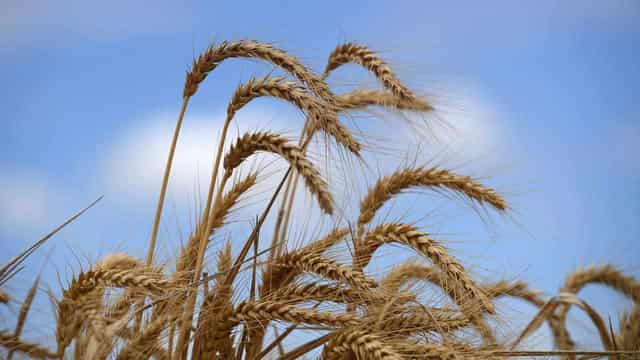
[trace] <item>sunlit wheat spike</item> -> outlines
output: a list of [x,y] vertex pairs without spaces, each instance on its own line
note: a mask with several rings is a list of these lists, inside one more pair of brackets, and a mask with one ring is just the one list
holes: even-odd
[[282,68],[296,77],[313,91],[328,100],[332,96],[326,84],[303,65],[299,61],[298,59],[282,50],[275,47],[271,44],[252,40],[241,40],[232,42],[224,41],[217,46],[213,45],[209,47],[194,60],[191,70],[187,73],[184,88],[184,97],[192,96],[197,90],[199,85],[207,76],[212,71],[224,60],[230,58],[255,58],[264,60]]
[[482,204],[488,204],[498,210],[503,211],[507,209],[506,201],[495,190],[485,187],[469,177],[458,175],[443,169],[418,167],[402,169],[380,179],[376,183],[362,200],[360,204],[360,215],[358,219],[358,231],[360,236],[363,231],[363,227],[372,220],[378,210],[390,199],[404,190],[413,187],[423,187],[437,189],[445,189],[463,194],[469,198]]
[[275,264],[286,269],[295,269],[299,272],[306,272],[318,274],[328,279],[339,281],[359,289],[369,289],[378,286],[374,280],[367,277],[359,271],[354,271],[351,267],[338,264],[331,260],[322,257],[316,254],[294,254],[290,256],[284,256],[277,260]]
[[384,87],[391,91],[396,96],[403,99],[416,99],[416,97],[409,89],[405,87],[395,74],[389,65],[373,51],[365,46],[349,42],[335,48],[329,57],[324,73],[325,78],[333,70],[347,63],[353,62],[366,68],[370,71],[383,83]]
[[467,272],[457,259],[449,255],[447,249],[439,243],[432,239],[425,233],[419,231],[413,226],[406,224],[394,223],[396,224],[382,224],[364,236],[362,242],[356,245],[356,258],[355,262],[360,266],[364,267],[369,261],[373,253],[380,246],[387,243],[398,243],[407,245],[428,258],[445,273],[447,277],[457,282],[465,291],[465,295],[480,302],[485,309],[491,313],[495,311],[493,304],[471,278]]
[[390,347],[384,344],[381,339],[365,329],[345,329],[332,339],[325,347],[322,354],[322,360],[349,358],[353,356],[357,359],[396,360],[399,360],[403,358]]
[[273,153],[279,155],[283,158],[302,176],[309,191],[316,196],[321,209],[328,214],[332,214],[333,210],[333,201],[326,182],[322,178],[319,172],[305,156],[301,149],[295,145],[289,143],[285,137],[268,132],[257,132],[255,133],[247,133],[236,141],[225,156],[223,164],[227,176],[247,158],[259,151],[264,151]]
[[237,88],[227,108],[227,118],[231,119],[238,110],[253,100],[260,97],[271,97],[281,99],[293,104],[306,114],[308,119],[311,123],[307,127],[308,131],[322,130],[328,135],[333,137],[337,143],[342,145],[354,154],[359,155],[361,146],[348,129],[338,119],[337,112],[333,105],[328,103],[294,81],[283,81],[284,77],[267,77],[251,79]]
[[402,343],[395,347],[399,353],[406,357],[421,359],[430,359],[453,360],[465,359],[466,358],[463,354],[459,354],[457,350],[453,346],[449,346],[440,344],[424,344]]
[[[561,291],[565,293],[577,294],[583,287],[589,284],[600,284],[616,290],[630,298],[636,304],[640,304],[640,283],[632,277],[624,274],[611,265],[603,265],[599,266],[593,266],[577,270],[573,272],[566,277],[565,283]],[[566,327],[566,319],[570,308],[570,304],[560,304],[558,310],[557,317],[551,319],[550,322],[554,335],[554,341],[557,347],[563,350],[570,350],[575,348],[575,344],[570,335]]]
[[372,89],[359,89],[337,96],[338,107],[342,110],[356,110],[365,108],[369,106],[380,106],[400,110],[407,110],[421,112],[428,112],[434,110],[433,106],[429,104],[424,99],[411,99],[401,98],[390,92],[382,90]]
[[155,352],[160,345],[156,342],[161,333],[165,328],[171,317],[176,315],[167,314],[165,316],[155,319],[144,328],[119,351],[117,358],[117,360],[138,360],[147,359]]
[[242,321],[249,322],[255,321],[260,322],[260,321],[279,320],[309,324],[321,325],[329,327],[338,327],[357,324],[359,321],[356,315],[352,314],[347,314],[331,313],[312,310],[302,309],[292,305],[284,304],[277,302],[245,302],[237,305],[228,321],[238,322]]

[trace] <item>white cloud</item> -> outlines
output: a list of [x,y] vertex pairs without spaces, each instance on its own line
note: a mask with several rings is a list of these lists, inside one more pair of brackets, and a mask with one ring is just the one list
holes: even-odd
[[[508,129],[504,120],[503,115],[497,104],[485,96],[472,84],[464,82],[449,82],[441,85],[436,93],[430,95],[429,99],[436,109],[435,115],[427,119],[428,127],[426,133],[420,134],[412,130],[404,136],[414,139],[418,138],[424,151],[440,164],[457,166],[462,164],[483,171],[487,170],[508,160],[505,150],[508,142]],[[427,158],[423,160],[432,160]]]
[[53,194],[49,190],[45,182],[38,180],[43,178],[27,172],[7,172],[0,175],[0,227],[3,233],[30,233],[44,225],[47,218],[47,207],[52,201]]
[[[124,195],[131,200],[147,200],[151,197],[155,198],[159,191],[176,119],[174,114],[160,113],[140,122],[139,126],[129,129],[120,140],[113,144],[113,148],[104,161],[103,170],[108,192]],[[186,115],[178,142],[172,168],[169,186],[172,193],[186,197],[198,190],[205,191],[209,181],[222,123],[224,119],[224,113],[220,112],[212,115]],[[250,130],[270,128],[276,130],[283,128],[272,120],[273,116],[266,112],[254,112],[243,110],[230,128],[227,137],[227,145],[235,140],[237,135]]]

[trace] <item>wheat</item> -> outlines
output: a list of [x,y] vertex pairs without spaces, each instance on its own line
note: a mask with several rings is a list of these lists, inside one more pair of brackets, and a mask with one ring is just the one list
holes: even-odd
[[348,110],[356,110],[375,105],[401,110],[408,110],[420,112],[428,112],[435,109],[423,99],[410,99],[399,97],[392,93],[386,91],[371,89],[358,89],[338,96],[337,101],[339,109],[343,111]]
[[[194,356],[205,359],[214,357],[216,353],[229,354],[232,352],[232,335],[226,332],[230,329],[221,325],[225,324],[227,319],[223,316],[231,313],[233,308],[231,301],[233,294],[233,288],[217,280],[214,288],[210,294],[207,294],[201,306],[200,316],[194,337],[194,344],[193,348]],[[229,271],[231,267],[231,243],[227,242],[225,249],[218,254],[217,269],[220,274]],[[215,342],[211,339],[219,339]]]
[[399,98],[406,99],[415,100],[416,96],[407,88],[401,82],[397,77],[389,65],[371,50],[365,46],[352,43],[346,43],[335,48],[330,56],[324,72],[324,77],[327,77],[331,71],[346,63],[353,62],[366,68],[374,74],[383,84],[390,91]]
[[429,258],[432,262],[446,273],[448,278],[452,279],[458,283],[472,299],[476,299],[482,304],[483,308],[491,313],[495,312],[494,306],[482,291],[477,287],[464,268],[456,259],[450,256],[445,248],[426,234],[418,231],[413,226],[405,224],[383,224],[365,235],[361,243],[356,248],[356,256],[355,263],[362,267],[366,266],[373,253],[380,245],[391,242],[399,243],[407,245]]
[[57,354],[43,347],[38,344],[27,342],[19,339],[8,332],[4,330],[0,330],[0,344],[4,347],[8,349],[16,352],[20,352],[25,354],[32,358],[42,359],[57,358]]
[[[640,282],[610,266],[591,267],[569,275],[559,295],[547,300],[522,281],[499,281],[479,286],[458,260],[450,255],[445,246],[414,226],[400,222],[368,227],[384,204],[395,196],[415,187],[455,194],[477,204],[505,212],[509,207],[501,195],[473,179],[444,169],[422,167],[404,168],[378,180],[361,201],[357,219],[342,218],[351,208],[337,209],[324,179],[305,153],[315,133],[321,132],[359,157],[361,145],[339,119],[339,114],[378,105],[391,110],[425,112],[433,111],[433,106],[403,85],[386,62],[367,47],[348,42],[333,50],[322,78],[292,56],[269,44],[246,39],[208,47],[194,62],[186,76],[182,106],[170,148],[145,263],[125,254],[110,255],[79,273],[62,290],[62,296],[56,299],[56,352],[22,339],[28,314],[37,295],[38,279],[34,282],[19,310],[14,332],[0,331],[0,343],[10,358],[17,352],[33,358],[150,359],[262,359],[277,347],[280,359],[288,360],[308,356],[319,346],[324,359],[421,359],[497,358],[535,354],[512,350],[546,321],[550,323],[556,346],[566,350],[575,348],[565,324],[570,305],[583,309],[595,325],[604,348],[609,356],[636,355],[640,353]],[[286,77],[257,77],[237,87],[229,103],[218,150],[214,156],[206,203],[191,235],[175,259],[175,271],[154,264],[153,255],[173,157],[188,102],[208,75],[223,61],[230,58],[250,58],[264,60],[287,71]],[[233,259],[231,241],[217,255],[215,275],[209,276],[205,258],[214,234],[222,232],[243,197],[262,180],[256,173],[232,181],[235,170],[249,157],[259,152],[269,152],[284,158],[290,166],[238,255]],[[301,135],[295,142],[270,132],[247,133],[229,146],[225,135],[236,112],[258,97],[269,97],[293,103],[307,118]],[[339,226],[296,250],[287,251],[285,235],[290,234],[289,222],[297,189],[297,176],[302,176],[309,191],[314,195],[321,210],[330,215],[340,210],[341,217],[328,220]],[[493,300],[505,296],[517,297],[539,308],[538,313],[511,345],[495,338],[503,321],[489,327],[487,313],[495,313]],[[624,294],[635,303],[631,312],[620,317],[618,334],[612,335],[598,312],[574,295],[591,283],[603,284]],[[356,63],[370,70],[385,86],[380,90],[362,88],[336,96],[324,80],[335,69],[347,63]],[[409,246],[432,263],[406,262],[388,271],[378,268],[374,278],[364,272],[379,247],[393,243]],[[67,224],[79,216],[86,208],[0,268],[0,287],[17,273],[27,256]],[[288,181],[269,249],[259,242],[260,229],[286,180]],[[421,287],[407,286],[414,281],[430,281],[455,303],[444,307]],[[346,239],[352,259],[351,267],[330,259],[326,251]],[[324,333],[292,349],[286,349],[289,336],[306,336],[316,331]],[[287,328],[264,346],[268,327],[281,324]],[[10,296],[0,288],[0,303],[7,304]],[[559,351],[552,354],[575,358],[575,351]],[[303,231],[314,231],[314,224],[304,219]],[[237,238],[235,233],[229,230],[229,239]],[[223,149],[230,148],[223,160]],[[253,257],[246,259],[253,247]]]
[[251,321],[263,322],[264,321],[278,320],[324,326],[329,327],[340,327],[340,326],[357,324],[358,320],[356,316],[352,314],[337,314],[296,308],[295,306],[276,302],[261,302],[255,303],[249,302],[245,302],[237,305],[229,319],[230,322]]
[[[595,283],[605,285],[626,295],[638,305],[640,302],[640,284],[634,278],[625,275],[610,265],[596,266],[583,269],[579,269],[567,276],[565,283],[561,291],[565,293],[577,294],[582,288],[588,284]],[[570,350],[574,348],[575,344],[566,328],[566,320],[571,304],[560,305],[557,317],[551,319],[550,323],[553,329],[555,346],[563,350]]]
[[255,98],[266,96],[282,99],[296,105],[299,109],[307,114],[308,118],[311,122],[307,128],[310,132],[320,129],[329,135],[333,136],[337,143],[341,144],[355,154],[358,155],[361,147],[346,127],[338,120],[336,111],[332,111],[333,107],[328,105],[320,98],[315,97],[297,83],[292,81],[284,82],[282,77],[263,77],[256,79],[251,79],[237,88],[227,108],[227,122],[229,122],[236,112]]
[[[38,285],[40,280],[40,276],[38,276],[30,288],[20,309],[14,332],[14,338],[19,339],[23,329],[28,314],[36,294]],[[7,360],[13,359],[12,358],[14,350],[10,350],[7,356]]]
[[236,141],[225,157],[223,165],[226,172],[225,177],[230,176],[231,172],[238,166],[248,157],[259,151],[265,151],[280,155],[302,176],[309,191],[316,196],[321,209],[328,214],[332,214],[333,210],[333,200],[327,188],[327,183],[321,178],[320,174],[297,146],[290,144],[286,138],[267,132],[259,132],[255,133],[247,133]]
[[397,346],[398,352],[404,356],[414,359],[430,359],[453,360],[465,359],[465,357],[457,352],[453,347],[436,344],[407,344],[403,343],[401,346]]
[[166,323],[170,322],[172,315],[166,315],[156,319],[150,323],[119,352],[117,358],[119,360],[137,360],[146,359],[157,350],[158,345],[156,340],[164,329],[165,329]]
[[622,350],[629,350],[640,351],[640,305],[635,305],[631,313],[622,315],[620,322],[620,332],[616,338],[616,342]]
[[[211,215],[212,217],[211,226],[208,230],[207,239],[212,236],[216,229],[222,227],[228,216],[231,212],[234,206],[238,203],[240,198],[256,184],[258,174],[254,172],[234,184],[230,190],[224,195],[222,199],[215,207]],[[197,234],[201,233],[196,229],[189,238],[188,242],[181,251],[176,265],[176,269],[178,274],[188,273],[194,269],[196,265],[196,258],[200,239]],[[198,227],[205,226],[206,221],[201,221]]]
[[318,274],[326,278],[342,282],[359,289],[368,289],[376,287],[376,282],[368,278],[361,273],[353,270],[349,266],[340,265],[330,260],[314,254],[308,254],[300,256],[285,256],[276,262],[277,266],[281,266],[287,269],[296,269],[299,271],[314,273]]
[[351,353],[357,359],[362,360],[367,359],[388,360],[401,359],[401,356],[390,347],[385,345],[377,336],[373,335],[367,330],[350,329],[346,329],[333,338],[326,346],[322,354],[322,358],[326,360],[335,359],[348,358]]
[[507,205],[504,199],[492,189],[483,186],[469,177],[457,175],[443,169],[418,167],[399,170],[378,180],[374,186],[368,192],[361,202],[360,207],[360,216],[358,219],[358,228],[360,236],[366,226],[373,218],[378,209],[387,201],[404,190],[417,186],[431,188],[442,188],[461,193],[469,198],[482,204],[486,203],[498,210],[507,210]]
[[270,44],[251,40],[241,40],[233,42],[223,42],[217,46],[210,46],[194,60],[191,70],[187,74],[184,89],[184,97],[191,96],[197,91],[199,85],[207,76],[212,71],[225,59],[242,57],[262,59],[282,68],[296,77],[313,91],[326,98],[330,98],[330,92],[327,85],[302,64],[294,57],[279,49]]

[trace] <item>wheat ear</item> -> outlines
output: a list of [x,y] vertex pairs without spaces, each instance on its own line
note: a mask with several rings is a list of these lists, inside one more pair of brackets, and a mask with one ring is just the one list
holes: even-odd
[[230,176],[231,172],[238,166],[248,157],[259,151],[265,151],[274,153],[279,155],[289,162],[290,166],[294,168],[302,176],[309,191],[316,196],[321,209],[328,214],[332,214],[333,210],[333,201],[325,182],[318,171],[304,155],[301,149],[294,145],[289,143],[286,138],[278,135],[267,132],[258,132],[256,133],[248,133],[241,137],[236,142],[230,149],[224,159],[225,177]]
[[396,96],[402,99],[408,99],[417,101],[417,97],[407,88],[403,84],[397,77],[389,65],[374,52],[365,46],[348,42],[337,47],[331,53],[326,66],[323,77],[327,77],[331,71],[347,63],[356,63],[366,68],[370,71],[382,82],[384,86]]
[[356,110],[372,106],[380,106],[400,110],[407,110],[421,112],[428,112],[434,110],[433,106],[427,103],[426,100],[418,99],[420,100],[402,98],[398,97],[394,94],[384,90],[368,89],[358,89],[347,93],[337,96],[338,107],[343,111],[348,110]]
[[492,344],[496,342],[496,338],[490,328],[483,319],[482,313],[482,309],[476,308],[465,290],[461,290],[458,282],[454,279],[453,283],[449,283],[448,275],[433,267],[422,264],[408,262],[394,268],[390,274],[381,282],[382,286],[391,291],[397,292],[401,286],[408,281],[413,280],[421,280],[430,282],[437,286],[446,294],[458,305],[460,310],[471,322],[476,328],[478,332],[482,337],[485,343]]
[[406,313],[395,314],[384,319],[379,325],[379,330],[385,334],[396,336],[409,336],[421,333],[439,332],[443,336],[451,333],[457,330],[473,325],[470,319],[465,316],[456,315],[438,312],[431,309],[427,311],[413,311]]
[[[632,277],[625,275],[609,264],[601,266],[595,266],[577,270],[567,276],[565,283],[561,291],[565,293],[577,294],[584,286],[594,283],[604,285],[616,290],[625,295],[638,304],[640,303],[640,284]],[[575,344],[566,328],[566,319],[572,303],[560,304],[557,317],[550,319],[550,323],[553,329],[555,345],[562,350],[570,350],[575,348]]]
[[[207,233],[207,241],[216,230],[222,227],[233,208],[239,201],[242,196],[256,184],[258,174],[254,172],[234,184],[231,188],[222,198],[220,202],[216,204],[211,214],[212,219],[208,223],[212,224]],[[176,274],[190,273],[195,269],[200,239],[199,237],[200,233],[197,229],[190,237],[187,243],[181,251],[176,264]],[[208,222],[205,219],[201,219],[201,224],[197,227],[199,228]]]
[[[19,339],[26,320],[28,314],[34,299],[37,292],[37,288],[40,280],[40,275],[35,280],[28,292],[22,305],[21,306],[15,328],[14,333],[15,338]],[[13,356],[14,351],[10,350],[7,356],[7,360],[11,360]]]
[[362,243],[356,246],[356,258],[355,263],[362,267],[366,266],[374,251],[382,244],[393,242],[410,246],[416,251],[426,256],[438,267],[447,274],[447,277],[455,281],[465,292],[469,297],[478,301],[487,312],[494,313],[495,309],[492,303],[481,290],[476,285],[464,268],[456,259],[449,255],[445,247],[429,237],[428,234],[419,231],[413,226],[406,224],[382,224],[364,236]]
[[15,352],[19,352],[23,353],[27,355],[31,358],[44,359],[51,359],[58,358],[57,354],[43,347],[38,344],[28,342],[19,339],[5,330],[0,330],[0,345],[6,348]]
[[268,295],[265,299],[287,303],[293,303],[311,301],[329,301],[341,303],[348,303],[357,304],[375,302],[380,302],[384,300],[382,296],[378,296],[373,292],[364,292],[360,290],[342,286],[323,284],[319,284],[314,282],[300,285],[289,285],[278,290]]
[[277,66],[292,74],[309,87],[309,89],[326,99],[331,98],[331,93],[326,84],[303,65],[299,61],[298,59],[282,50],[275,47],[271,44],[246,39],[232,42],[225,41],[216,46],[213,45],[207,48],[194,62],[191,70],[187,75],[185,85],[184,94],[189,96],[196,92],[199,85],[207,76],[213,70],[224,60],[230,58],[255,58],[264,60]]
[[73,279],[70,285],[63,293],[63,298],[58,304],[58,319],[56,333],[58,344],[58,351],[62,353],[79,330],[82,321],[76,311],[76,306],[88,306],[88,299],[82,299],[100,286],[134,289],[140,290],[152,295],[161,295],[168,289],[169,283],[157,270],[141,265],[137,268],[130,268],[135,264],[139,264],[135,259],[122,255],[115,255],[107,258],[99,265],[87,271],[81,273]]
[[291,322],[296,322],[333,328],[338,328],[342,326],[358,324],[359,320],[355,314],[340,314],[310,310],[305,309],[301,309],[291,305],[267,301],[269,302],[244,302],[240,304],[234,309],[233,314],[229,317],[229,321],[234,322],[249,322],[253,321],[262,322],[276,320]]
[[635,305],[631,313],[622,315],[620,322],[620,331],[616,339],[617,339],[616,343],[619,345],[621,350],[631,350],[640,351],[640,305]]
[[[193,355],[196,358],[206,359],[215,357],[216,353],[225,354],[232,354],[233,338],[231,333],[224,333],[229,330],[226,327],[220,328],[228,320],[223,316],[230,313],[233,308],[231,301],[233,294],[233,288],[226,285],[217,279],[214,289],[206,296],[200,309],[198,322],[194,336]],[[227,242],[225,249],[218,253],[217,269],[219,273],[224,273],[230,270],[232,261],[231,254],[231,243]]]
[[233,117],[237,111],[254,99],[267,96],[284,100],[293,104],[306,114],[310,125],[308,133],[315,129],[319,129],[332,136],[338,144],[342,145],[355,155],[359,155],[361,147],[346,127],[338,120],[337,112],[333,110],[333,106],[328,104],[321,98],[309,93],[306,89],[295,82],[291,81],[283,81],[283,77],[264,77],[256,79],[251,79],[237,88],[227,108],[227,118],[229,119]]
[[406,357],[414,359],[429,359],[452,360],[459,360],[467,358],[464,355],[460,354],[451,346],[436,344],[412,344],[402,343],[397,346],[395,346],[400,354]]
[[335,228],[324,237],[310,243],[295,252],[301,253],[305,253],[309,254],[311,253],[321,255],[325,251],[339,242],[347,235],[349,234],[349,228]]
[[297,273],[306,272],[318,274],[326,278],[347,284],[355,288],[367,290],[376,287],[377,283],[374,280],[367,277],[359,271],[354,271],[351,267],[338,264],[331,260],[327,259],[315,254],[295,254],[291,255],[286,255],[275,261],[275,266],[285,269],[295,269]]
[[117,356],[117,360],[140,360],[147,359],[156,351],[159,346],[157,339],[165,328],[167,323],[171,322],[171,318],[177,318],[177,315],[171,315],[167,314],[152,321],[140,332],[121,349]]
[[391,348],[383,343],[380,338],[370,333],[371,331],[355,329],[347,329],[342,331],[336,336],[330,340],[323,350],[322,355],[323,360],[350,358],[349,354],[360,360],[368,359],[385,360],[400,360],[402,357]]
[[447,170],[434,168],[425,168],[419,167],[402,169],[380,179],[376,183],[362,200],[360,206],[360,215],[358,219],[358,232],[360,237],[364,230],[364,226],[372,220],[378,210],[387,201],[404,190],[417,186],[421,187],[445,189],[458,192],[482,204],[488,204],[499,210],[507,210],[507,203],[495,190],[483,186],[469,177],[457,175]]

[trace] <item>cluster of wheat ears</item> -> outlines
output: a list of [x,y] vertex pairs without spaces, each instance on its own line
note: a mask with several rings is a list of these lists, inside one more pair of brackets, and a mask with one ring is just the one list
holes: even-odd
[[[609,265],[584,268],[569,275],[560,293],[547,299],[520,280],[479,284],[443,244],[413,224],[398,222],[373,224],[377,213],[386,202],[407,190],[418,188],[459,195],[478,205],[501,212],[510,210],[502,195],[471,178],[438,167],[408,166],[380,178],[359,201],[359,217],[342,221],[324,235],[298,247],[287,243],[286,236],[299,181],[326,217],[339,213],[327,182],[306,151],[312,138],[359,160],[364,149],[340,116],[372,106],[395,112],[434,112],[433,106],[401,83],[388,64],[369,48],[351,43],[340,45],[330,55],[322,76],[315,73],[289,54],[268,43],[246,40],[211,46],[195,59],[185,81],[182,106],[169,153],[146,261],[123,254],[110,255],[74,276],[56,300],[56,349],[22,339],[21,334],[38,286],[37,279],[20,307],[15,330],[0,330],[0,341],[9,359],[16,354],[37,358],[116,359],[222,359],[303,358],[317,353],[323,359],[501,358],[507,356],[536,355],[633,357],[640,351],[640,282]],[[180,250],[172,267],[154,262],[158,229],[174,153],[187,105],[205,79],[222,61],[233,58],[253,58],[272,64],[286,75],[252,79],[238,87],[229,103],[205,203],[195,229]],[[289,167],[249,235],[233,257],[231,242],[219,247],[215,274],[204,272],[207,251],[240,199],[261,180],[256,170],[239,177],[238,167],[258,152],[273,153],[286,161]],[[305,114],[304,128],[297,142],[271,131],[247,132],[228,145],[227,133],[237,111],[259,97],[272,97],[292,103]],[[501,341],[488,321],[496,313],[494,301],[500,297],[517,297],[540,309],[515,340]],[[576,294],[587,284],[601,283],[631,298],[635,305],[630,314],[622,315],[618,332]],[[348,63],[361,65],[381,82],[381,89],[360,89],[340,95],[333,92],[325,80],[337,68]],[[578,351],[565,325],[568,311],[573,306],[585,311],[598,330],[604,351],[595,352]],[[414,251],[425,260],[402,263],[376,278],[365,270],[379,248],[393,242]],[[545,322],[550,327],[557,350],[543,352],[525,351],[517,346]],[[79,214],[2,267],[0,285],[5,284],[20,268],[26,256]],[[415,282],[430,282],[451,300],[446,305],[425,303]],[[270,243],[259,244],[261,228],[276,199],[280,203]],[[351,261],[339,261],[328,251],[342,245]],[[299,340],[296,348],[286,348],[288,336]],[[0,301],[9,303],[9,296],[0,289]]]

